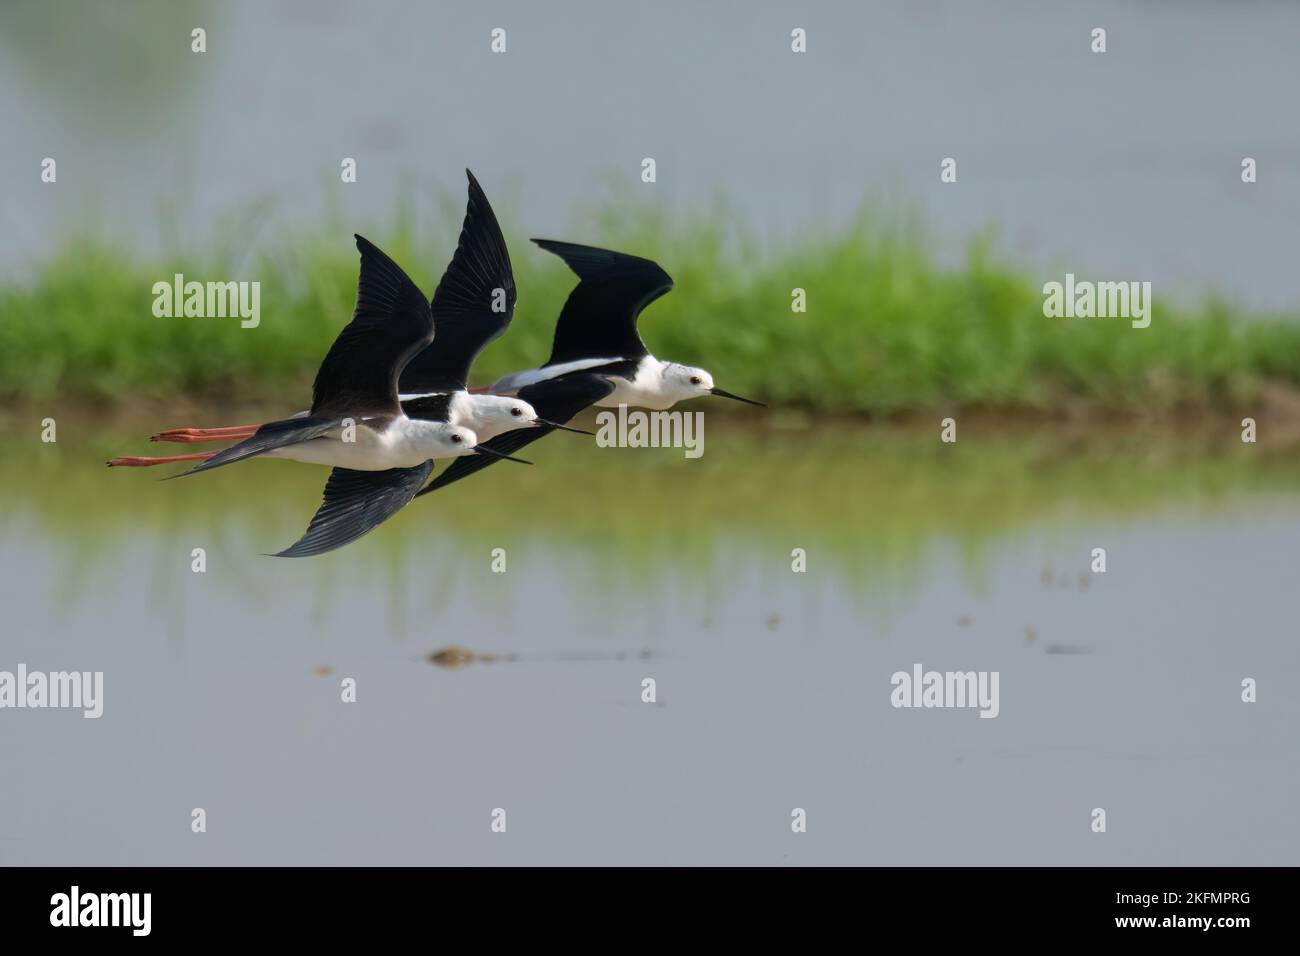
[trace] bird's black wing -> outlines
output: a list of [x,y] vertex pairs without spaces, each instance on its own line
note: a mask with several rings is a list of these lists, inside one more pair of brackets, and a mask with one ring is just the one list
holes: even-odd
[[448,422],[450,418],[450,406],[456,394],[449,391],[419,396],[402,401],[402,409],[408,418],[431,421]]
[[401,392],[409,393],[465,389],[473,361],[485,346],[505,332],[512,319],[517,293],[505,240],[488,200],[471,172],[466,170],[469,181],[469,196],[458,247],[432,298],[431,308],[437,331],[437,341],[412,359],[401,376]]
[[649,354],[637,331],[637,319],[642,310],[673,287],[673,281],[664,270],[651,260],[593,247],[549,240],[533,239],[541,248],[559,255],[581,279],[567,300],[557,322],[551,357],[546,364],[553,365],[576,360],[601,357],[635,360]]
[[319,555],[343,546],[365,535],[409,503],[432,471],[433,461],[427,461],[418,466],[377,471],[362,471],[335,467],[332,471],[325,487],[322,504],[313,517],[304,535],[291,547],[275,555],[282,557],[299,557]]
[[[518,392],[519,397],[532,405],[539,417],[564,425],[579,412],[611,393],[615,386],[603,376],[580,372],[573,373],[525,387]],[[457,458],[432,482],[418,493],[417,497],[445,486],[492,464],[500,459],[482,455],[470,455]],[[482,443],[489,450],[505,454],[511,454],[554,431],[549,425],[510,430]]]
[[422,292],[400,267],[369,241],[358,235],[355,242],[362,257],[354,317],[336,338],[318,370],[313,389],[312,416],[321,418],[368,415],[382,416],[400,414],[397,388],[399,377],[409,360],[434,339],[434,325],[429,305]]

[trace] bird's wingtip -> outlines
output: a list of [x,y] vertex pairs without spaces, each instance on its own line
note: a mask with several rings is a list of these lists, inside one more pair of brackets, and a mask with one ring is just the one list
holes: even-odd
[[486,195],[478,181],[470,169],[466,167],[465,171],[468,183],[468,191],[471,201],[476,201],[480,200],[485,203],[487,202]]

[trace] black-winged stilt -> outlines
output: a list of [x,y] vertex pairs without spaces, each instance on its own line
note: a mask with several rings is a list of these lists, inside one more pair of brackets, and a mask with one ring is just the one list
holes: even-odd
[[[561,257],[581,280],[570,294],[557,321],[551,356],[542,367],[508,375],[480,392],[522,398],[549,422],[564,423],[586,407],[632,405],[662,410],[686,399],[713,395],[756,405],[764,404],[717,388],[707,370],[659,360],[650,353],[638,333],[637,322],[643,309],[673,288],[672,278],[652,260],[600,248],[551,240],[533,239],[540,247]],[[511,453],[547,434],[550,428],[505,433],[485,442],[485,446],[502,453]],[[439,489],[488,465],[489,459],[455,461],[418,495]]]
[[[437,340],[417,354],[401,372],[399,398],[408,417],[433,418],[473,430],[481,443],[512,429],[542,426],[589,434],[540,417],[525,399],[486,393],[471,394],[467,389],[469,370],[481,350],[505,332],[512,320],[517,293],[506,242],[486,195],[471,171],[467,169],[468,197],[462,229],[455,252],[436,289],[431,304]],[[226,440],[250,437],[258,426],[237,426],[218,428],[176,428],[153,435],[154,441],[191,442]],[[129,464],[157,464],[157,459],[133,459]],[[175,456],[167,461],[196,456]]]
[[[325,487],[324,500],[301,539],[277,556],[308,556],[335,549],[369,532],[409,502],[432,471],[433,460],[479,454],[497,458],[510,456],[479,447],[476,432],[448,421],[449,401],[425,403],[416,415],[407,415],[399,401],[398,380],[410,360],[434,339],[434,321],[429,302],[411,279],[385,254],[362,236],[355,236],[361,262],[354,318],[335,340],[317,372],[311,409],[305,414],[260,425],[251,436],[226,449],[197,456],[176,456],[176,460],[203,459],[185,476],[261,455],[335,466]],[[129,460],[115,459],[108,464],[132,464]]]

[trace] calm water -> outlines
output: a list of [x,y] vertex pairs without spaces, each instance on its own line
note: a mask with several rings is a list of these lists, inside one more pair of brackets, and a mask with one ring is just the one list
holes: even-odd
[[[534,469],[504,465],[413,505],[374,535],[331,557],[289,563],[258,555],[291,542],[317,502],[323,470],[263,461],[176,483],[101,467],[105,452],[144,450],[132,431],[101,438],[68,422],[57,446],[39,446],[26,431],[3,435],[0,470],[7,492],[0,541],[1,668],[103,670],[106,708],[98,721],[60,710],[0,710],[0,864],[1078,863],[1294,864],[1300,845],[1292,804],[1300,776],[1294,743],[1300,658],[1293,630],[1295,542],[1300,539],[1300,472],[1292,448],[1242,447],[1233,432],[1165,437],[1111,433],[1069,438],[969,430],[955,448],[917,431],[714,430],[704,458],[688,462],[672,451],[602,450],[562,435],[537,445]],[[1000,716],[990,721],[969,710],[896,710],[889,705],[891,674],[921,662],[927,669],[1000,671]],[[425,659],[449,645],[515,659],[444,669]],[[1107,547],[1108,573],[1088,573],[1089,552]],[[1239,701],[1242,677],[1259,680],[1259,703]],[[1091,808],[1107,809],[1108,833],[1089,832]],[[791,808],[808,811],[808,833],[790,833]],[[191,808],[207,810],[208,833],[190,833]],[[808,573],[790,572],[793,547],[807,549]],[[207,573],[190,571],[193,547],[208,549]],[[357,703],[340,702],[342,678],[357,680]],[[657,681],[657,704],[640,701],[644,677]],[[506,809],[507,833],[490,832],[491,812]],[[490,571],[494,547],[506,549],[507,573]]]

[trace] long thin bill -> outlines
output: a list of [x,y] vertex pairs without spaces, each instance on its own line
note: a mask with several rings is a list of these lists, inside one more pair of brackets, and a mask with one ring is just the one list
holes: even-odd
[[578,434],[594,436],[595,433],[561,424],[540,418],[533,420],[539,425],[541,425]]
[[710,393],[715,396],[722,397],[762,407],[767,407],[764,403],[746,398],[737,395],[718,388],[713,388]]
[[474,453],[506,460],[527,465],[533,464],[532,462],[522,459],[513,457],[479,445],[474,448]]

